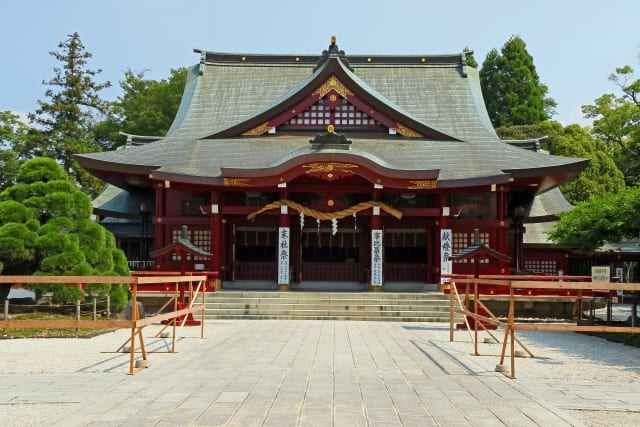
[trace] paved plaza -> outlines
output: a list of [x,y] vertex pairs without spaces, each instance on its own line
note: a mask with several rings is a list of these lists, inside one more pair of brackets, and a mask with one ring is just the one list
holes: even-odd
[[[473,356],[469,333],[456,330],[454,343],[449,341],[448,324],[338,321],[208,321],[205,327],[206,339],[199,339],[200,327],[185,328],[173,354],[168,353],[170,339],[152,337],[160,329],[156,324],[143,330],[151,367],[133,376],[128,375],[128,355],[114,352],[131,332],[122,329],[89,339],[0,340],[0,356],[4,372],[0,374],[0,408],[7,425],[105,426],[364,426],[497,425],[518,426],[584,425],[576,411],[587,411],[595,418],[612,412],[623,416],[623,422],[640,421],[640,393],[636,381],[585,381],[584,372],[572,379],[535,378],[529,374],[513,380],[495,372],[500,344],[482,347],[490,356]],[[545,369],[561,362],[552,358],[516,360],[516,370]],[[636,368],[625,366],[633,376],[640,374]],[[27,358],[31,365],[23,367]]]

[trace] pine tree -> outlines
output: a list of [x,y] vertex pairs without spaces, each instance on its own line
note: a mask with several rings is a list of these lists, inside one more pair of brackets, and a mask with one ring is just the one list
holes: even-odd
[[533,63],[533,59],[526,49],[526,45],[520,37],[514,36],[508,40],[502,48],[500,54],[494,49],[488,53],[480,72],[481,83],[487,109],[491,120],[494,127],[519,125],[536,124],[549,119],[554,113],[555,101],[551,98],[546,97],[548,87],[541,83]]
[[101,151],[91,130],[91,125],[108,112],[108,103],[99,97],[98,92],[110,86],[110,82],[96,83],[93,79],[101,70],[92,70],[86,67],[88,59],[92,57],[91,53],[87,52],[77,32],[67,36],[66,40],[58,44],[59,51],[49,53],[62,64],[62,68],[54,67],[54,77],[48,81],[43,81],[43,85],[50,87],[45,91],[46,101],[38,100],[39,107],[35,114],[30,115],[31,121],[41,130],[40,135],[17,149],[20,155],[27,158],[44,156],[54,158],[73,178],[82,189],[91,195],[95,195],[102,187],[101,182],[79,166],[73,156],[74,154]]

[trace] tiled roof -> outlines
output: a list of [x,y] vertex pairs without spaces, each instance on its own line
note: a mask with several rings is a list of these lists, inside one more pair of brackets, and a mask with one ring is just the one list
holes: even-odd
[[[345,74],[367,94],[401,116],[451,137],[450,141],[379,134],[375,137],[366,137],[356,132],[344,132],[353,143],[347,155],[360,156],[388,168],[400,170],[440,170],[439,183],[509,174],[520,176],[542,176],[561,172],[577,173],[585,167],[586,160],[544,155],[517,147],[499,140],[490,123],[482,98],[477,70],[466,66],[460,55],[424,56],[348,56],[341,52],[331,60],[338,61]],[[79,155],[78,160],[86,169],[122,173],[147,174],[153,171],[212,179],[221,176],[221,168],[268,168],[300,155],[311,154],[308,142],[311,136],[271,135],[203,139],[250,119],[288,98],[312,79],[320,58],[312,56],[277,55],[221,54],[201,51],[201,62],[190,70],[181,106],[167,136],[161,140],[110,152]]]
[[[381,100],[390,102],[412,117],[428,126],[463,140],[497,140],[485,109],[477,70],[462,65],[458,55],[443,56],[414,56],[410,57],[390,56],[347,56],[353,69],[353,76],[378,94]],[[194,139],[214,134],[236,123],[247,119],[266,109],[285,98],[312,78],[315,64],[308,61],[298,61],[291,55],[205,54],[203,62],[191,68],[180,108],[168,135]],[[246,61],[229,59],[246,57]],[[419,61],[424,57],[428,59],[424,64]]]

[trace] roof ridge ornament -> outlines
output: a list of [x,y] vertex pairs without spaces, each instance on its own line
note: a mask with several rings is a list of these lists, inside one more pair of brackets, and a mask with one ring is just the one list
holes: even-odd
[[312,150],[332,149],[349,150],[352,143],[352,141],[347,139],[343,134],[339,134],[334,132],[335,129],[333,125],[327,125],[327,132],[317,134],[315,138],[309,141],[312,146]]
[[319,60],[316,66],[312,71],[315,72],[325,63],[332,57],[339,59],[351,72],[354,69],[351,67],[344,51],[339,49],[338,45],[336,43],[336,37],[334,34],[331,38],[331,43],[328,49],[323,51]]

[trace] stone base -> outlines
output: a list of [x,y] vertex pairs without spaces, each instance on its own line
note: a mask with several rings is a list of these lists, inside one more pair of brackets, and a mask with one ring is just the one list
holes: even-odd
[[278,290],[284,291],[282,290],[288,290],[290,289],[290,285],[288,284],[278,284]]

